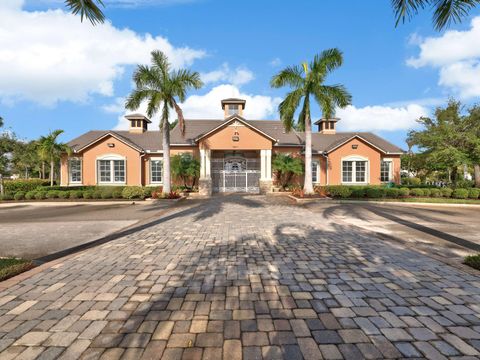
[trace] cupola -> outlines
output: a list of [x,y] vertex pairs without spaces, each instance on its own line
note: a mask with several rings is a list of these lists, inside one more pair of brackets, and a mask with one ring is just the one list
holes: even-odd
[[341,119],[337,118],[323,118],[315,122],[315,125],[318,125],[318,129],[319,133],[324,134],[335,134],[336,132],[336,123]]
[[148,129],[148,124],[151,123],[150,119],[143,115],[138,113],[134,114],[131,114],[124,117],[130,122],[129,132],[134,133],[143,133],[147,131]]
[[227,118],[233,115],[236,115],[243,116],[243,110],[245,109],[245,105],[246,101],[242,99],[234,98],[230,98],[226,99],[221,100],[222,109],[224,110],[224,118]]

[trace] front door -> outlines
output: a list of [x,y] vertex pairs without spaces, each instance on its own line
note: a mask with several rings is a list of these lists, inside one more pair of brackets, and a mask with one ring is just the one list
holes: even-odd
[[213,191],[218,192],[244,192],[259,193],[259,186],[260,172],[257,165],[258,160],[254,159],[248,159],[242,156],[231,156],[223,159],[212,159],[212,171]]

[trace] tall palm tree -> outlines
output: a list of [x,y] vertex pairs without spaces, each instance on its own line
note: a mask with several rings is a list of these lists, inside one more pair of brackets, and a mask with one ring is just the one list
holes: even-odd
[[70,8],[70,11],[75,15],[80,14],[81,20],[82,22],[84,18],[88,19],[94,26],[98,23],[102,23],[105,21],[105,17],[99,6],[104,6],[104,5],[102,0],[65,0],[65,5]]
[[[314,192],[312,181],[312,130],[310,106],[311,98],[318,103],[324,117],[331,118],[334,114],[336,107],[344,108],[351,103],[351,96],[343,85],[324,85],[326,77],[334,70],[341,66],[343,62],[343,56],[340,50],[335,48],[326,50],[315,56],[312,62],[300,65],[290,66],[282,70],[271,79],[271,86],[277,88],[288,86],[292,89],[278,107],[281,119],[287,131],[289,131],[296,125],[305,131],[305,174],[304,189],[305,193],[310,194]],[[303,100],[297,122],[295,125],[294,115]]]
[[469,15],[470,11],[480,4],[480,0],[391,0],[396,18],[396,26],[401,22],[411,18],[419,12],[427,7],[431,7],[433,11],[433,21],[435,29],[439,31],[447,27],[452,23],[459,23],[466,17]]
[[38,141],[38,152],[40,157],[45,160],[50,162],[50,185],[53,186],[54,178],[55,165],[55,161],[64,153],[71,154],[71,150],[69,146],[63,143],[58,143],[57,140],[58,136],[65,132],[62,130],[56,130],[51,132],[46,136],[42,136]]
[[171,190],[170,163],[170,129],[169,124],[170,110],[173,109],[176,113],[178,120],[178,124],[183,135],[185,124],[182,110],[178,104],[177,99],[181,102],[185,100],[187,90],[191,88],[198,89],[203,86],[199,73],[183,69],[175,70],[171,70],[171,67],[165,54],[157,50],[151,52],[151,57],[152,65],[139,65],[133,75],[136,88],[129,96],[126,101],[125,107],[132,111],[138,109],[143,101],[147,101],[147,116],[153,118],[157,113],[161,111],[161,116],[160,125],[162,136],[164,181],[163,182],[163,192],[168,194]]

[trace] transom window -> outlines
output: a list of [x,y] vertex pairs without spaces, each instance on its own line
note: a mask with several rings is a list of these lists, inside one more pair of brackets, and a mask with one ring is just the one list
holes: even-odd
[[150,159],[150,177],[151,175],[150,182],[153,183],[162,183],[163,179],[163,164],[162,160],[156,160],[152,159],[151,161]]
[[125,183],[126,174],[125,167],[125,160],[98,160],[97,164],[98,168],[98,183]]
[[238,114],[239,109],[239,105],[237,104],[229,104],[228,107],[228,114],[231,115]]
[[380,178],[381,182],[387,182],[391,181],[391,177],[392,163],[391,161],[381,161]]
[[342,161],[342,183],[367,183],[367,161],[363,160],[348,160],[346,161]]
[[81,168],[81,160],[79,159],[70,159],[69,162],[69,182],[72,183],[81,183],[82,181]]
[[315,161],[313,161],[312,164],[312,182],[314,183],[318,183],[319,181],[319,176],[318,171],[319,163]]

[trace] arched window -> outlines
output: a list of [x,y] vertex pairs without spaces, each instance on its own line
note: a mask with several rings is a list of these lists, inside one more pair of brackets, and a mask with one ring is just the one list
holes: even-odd
[[363,157],[359,156],[351,156],[342,158],[342,183],[351,184],[365,184],[369,183],[369,162],[368,158]]
[[126,159],[120,155],[114,154],[109,154],[97,158],[97,184],[126,184]]

